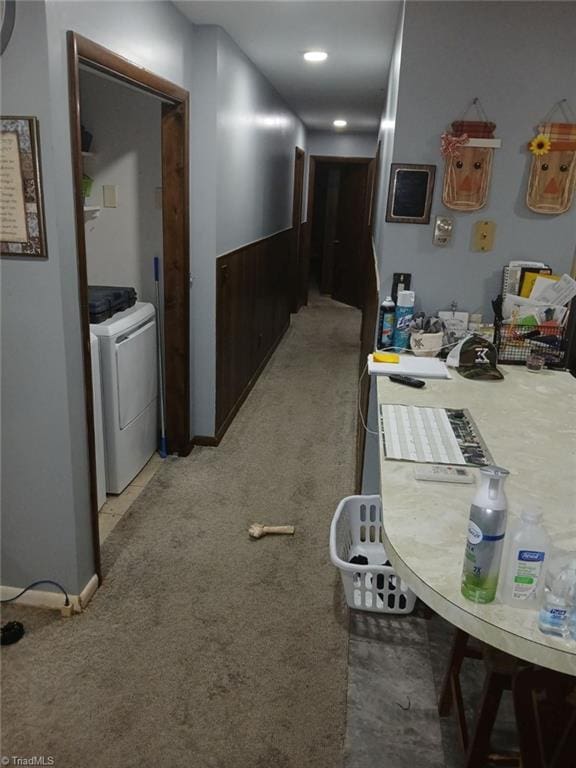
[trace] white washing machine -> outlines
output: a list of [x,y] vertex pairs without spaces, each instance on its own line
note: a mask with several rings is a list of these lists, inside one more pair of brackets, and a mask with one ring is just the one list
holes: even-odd
[[99,338],[105,443],[107,491],[114,494],[120,494],[147,462],[156,450],[158,430],[157,421],[158,394],[157,387],[157,351],[155,307],[151,304],[138,302],[133,307],[115,314],[104,322],[90,326],[91,331]]
[[103,413],[102,402],[102,394],[99,353],[99,344],[98,337],[90,332],[91,367],[92,372],[93,406],[94,427],[95,439],[95,454],[98,510],[100,510],[106,501],[106,474],[104,444]]

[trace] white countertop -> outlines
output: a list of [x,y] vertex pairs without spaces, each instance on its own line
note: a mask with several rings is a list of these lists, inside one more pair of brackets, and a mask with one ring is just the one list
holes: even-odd
[[[556,548],[576,552],[576,380],[569,373],[548,371],[530,373],[522,366],[498,366],[505,374],[504,381],[473,381],[465,379],[454,371],[452,380],[427,380],[425,388],[418,390],[389,382],[387,377],[379,376],[377,382],[378,402],[468,409],[497,464],[508,469],[510,474],[505,487],[509,503],[509,522],[519,514],[524,505],[539,506],[544,514],[544,524]],[[379,439],[385,546],[389,559],[397,572],[426,604],[453,624],[483,641],[525,660],[576,676],[576,642],[549,637],[538,630],[536,611],[511,608],[497,601],[486,605],[478,605],[464,599],[460,593],[461,574],[470,504],[477,486],[418,481],[414,479],[414,470],[418,465],[412,462],[384,460],[381,434]]]

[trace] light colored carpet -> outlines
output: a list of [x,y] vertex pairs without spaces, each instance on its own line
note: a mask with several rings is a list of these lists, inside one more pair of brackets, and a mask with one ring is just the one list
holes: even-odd
[[[105,581],[85,614],[68,620],[17,607],[6,609],[4,619],[19,618],[27,624],[27,636],[16,645],[3,648],[3,753],[11,755],[53,755],[57,768],[143,768],[340,768],[342,761],[346,703],[347,619],[337,575],[328,558],[328,528],[339,498],[353,492],[356,407],[360,312],[327,299],[315,297],[299,314],[218,449],[197,447],[187,459],[168,460],[106,541],[103,549]],[[297,535],[250,541],[245,531],[252,521],[296,524]]]

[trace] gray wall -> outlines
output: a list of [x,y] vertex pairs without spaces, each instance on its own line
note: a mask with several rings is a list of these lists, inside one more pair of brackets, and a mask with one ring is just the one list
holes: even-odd
[[[464,310],[481,311],[490,318],[490,299],[499,292],[502,266],[512,259],[547,260],[558,272],[570,269],[576,240],[576,206],[561,216],[539,215],[528,210],[524,202],[530,158],[526,143],[535,135],[537,124],[557,101],[566,97],[576,109],[576,4],[565,2],[548,2],[541,6],[530,2],[407,2],[393,161],[437,164],[437,175],[432,215],[449,213],[455,220],[455,234],[451,245],[443,249],[432,246],[432,226],[383,223],[380,247],[380,273],[385,291],[389,289],[393,271],[411,271],[418,302],[427,312],[448,308],[454,298]],[[497,127],[494,135],[502,139],[503,147],[495,152],[488,206],[475,213],[450,212],[440,203],[444,164],[439,152],[440,136],[476,95]],[[469,249],[473,222],[485,218],[496,222],[495,248],[491,253],[474,253]],[[384,195],[380,204],[380,215],[384,215]]]
[[294,150],[296,145],[305,146],[305,128],[269,83],[223,29],[212,26],[195,27],[195,84],[191,96],[191,115],[201,111],[205,118],[196,135],[192,120],[191,172],[192,176],[191,230],[196,230],[198,239],[192,258],[191,320],[192,324],[192,435],[215,435],[215,260],[218,256],[291,226]]
[[219,255],[292,226],[292,215],[294,151],[296,146],[305,147],[305,137],[303,125],[272,87],[224,30],[220,29],[218,36],[218,129],[217,250]]
[[[1,60],[1,110],[4,115],[35,115],[39,119],[48,249],[48,260],[4,259],[0,261],[1,296],[2,372],[2,534],[1,583],[6,586],[24,586],[39,578],[57,579],[74,594],[83,587],[93,573],[89,524],[85,427],[84,429],[77,305],[77,299],[71,303],[67,282],[75,283],[74,245],[66,247],[59,218],[60,199],[55,188],[60,164],[51,149],[62,141],[62,136],[52,132],[45,8],[43,3],[18,3],[13,37]],[[68,154],[62,164],[68,169],[71,161]],[[74,433],[81,438],[73,444]]]
[[87,206],[103,206],[103,185],[117,185],[118,203],[116,208],[102,208],[96,217],[86,215],[85,221],[88,277],[89,284],[133,286],[140,300],[155,303],[153,257],[162,257],[162,206],[157,204],[155,191],[161,189],[161,103],[159,99],[93,73],[82,70],[80,91],[82,122],[94,136],[92,148],[94,156],[84,159],[84,171],[93,179],[92,194],[86,201]]
[[[288,201],[291,206],[291,171],[281,170],[275,160],[289,155],[292,169],[294,143],[303,143],[303,128],[295,120],[291,130],[279,127],[283,143],[266,143],[269,160],[260,166],[260,178],[280,178],[290,189],[269,208],[266,200],[252,206],[252,226],[236,231],[237,222],[224,207],[234,204],[218,174],[225,174],[233,190],[252,167],[233,156],[231,169],[218,164],[217,112],[232,109],[238,94],[218,94],[218,39],[229,70],[236,56],[248,83],[249,63],[215,28],[194,28],[170,2],[49,2],[18,3],[15,32],[2,60],[2,114],[38,115],[40,122],[49,257],[48,261],[2,261],[2,476],[3,530],[2,585],[20,586],[42,577],[60,580],[72,593],[80,592],[93,573],[89,511],[88,470],[68,108],[66,33],[69,28],[191,91],[191,286],[192,416],[191,433],[214,434],[214,262],[218,252],[216,233],[224,226],[221,248],[234,248],[288,225]],[[252,69],[258,114],[266,118],[287,110],[260,75]],[[246,112],[252,130],[243,145],[250,147],[249,158],[261,144],[262,132],[250,111]],[[221,135],[234,140],[233,130]]]
[[190,256],[191,282],[190,305],[191,367],[191,435],[210,435],[214,434],[215,408],[215,299],[216,289],[214,260],[216,256],[217,208],[217,162],[218,150],[217,127],[217,50],[218,28],[213,26],[195,27],[194,68],[192,85],[190,92],[191,133],[190,158],[191,192],[190,224],[192,243]]

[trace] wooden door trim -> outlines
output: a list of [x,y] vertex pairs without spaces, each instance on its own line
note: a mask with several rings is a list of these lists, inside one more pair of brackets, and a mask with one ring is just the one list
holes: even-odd
[[[80,63],[164,100],[162,111],[163,232],[164,302],[165,307],[164,334],[167,365],[166,396],[167,426],[170,431],[168,449],[183,456],[190,451],[189,424],[189,217],[189,92],[179,86],[164,79],[73,31],[67,31],[68,55],[69,105],[80,313],[84,378],[84,392],[89,465],[91,521],[94,567],[100,583],[102,579],[99,536],[90,347],[85,230],[82,194],[82,168],[80,110]],[[174,144],[168,157],[165,151],[167,142]]]
[[91,68],[112,76],[115,80],[119,80],[136,87],[140,90],[175,103],[185,102],[189,101],[189,92],[183,88],[134,63],[118,54],[70,30],[68,34],[69,46],[71,37],[75,40],[75,44],[78,60]]
[[293,203],[292,210],[293,249],[292,258],[292,283],[291,312],[296,314],[302,305],[301,298],[302,293],[300,284],[301,280],[302,242],[302,204],[304,197],[305,159],[305,151],[296,145],[294,159]]

